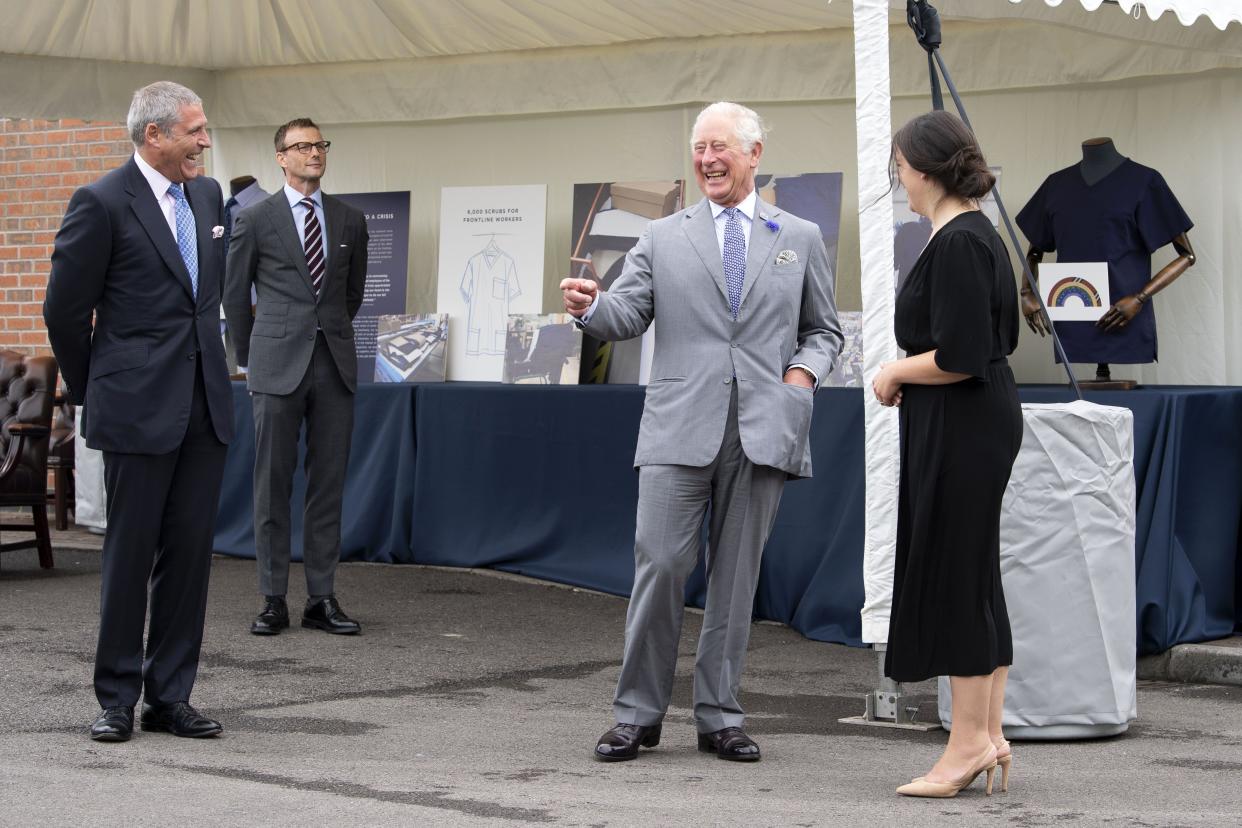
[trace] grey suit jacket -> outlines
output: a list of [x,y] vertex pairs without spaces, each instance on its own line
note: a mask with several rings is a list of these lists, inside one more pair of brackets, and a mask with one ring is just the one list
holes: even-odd
[[[829,375],[843,341],[836,314],[832,274],[818,226],[763,203],[752,225],[739,318],[731,318],[719,245],[708,200],[704,200],[678,213],[652,222],[627,257],[623,272],[609,291],[600,293],[586,330],[600,339],[623,340],[639,335],[654,321],[654,354],[634,465],[673,464],[701,467],[712,463],[721,445],[733,379],[737,381],[739,430],[743,448],[750,462],[782,469],[792,477],[809,477],[812,471],[808,437],[814,395],[810,390],[782,383],[787,366],[804,363],[822,379]],[[792,251],[797,260],[776,265],[782,251]]]
[[[318,302],[290,207],[283,190],[238,212],[234,220],[226,267],[224,308],[229,328],[233,332],[238,365],[247,368],[249,391],[281,395],[292,393],[305,376],[313,351],[317,327],[323,331],[341,378],[351,391],[356,390],[357,368],[352,321],[361,306],[366,279],[368,234],[363,213],[326,193],[323,200],[327,237],[327,266]],[[257,297],[253,318],[251,312],[251,284]]]

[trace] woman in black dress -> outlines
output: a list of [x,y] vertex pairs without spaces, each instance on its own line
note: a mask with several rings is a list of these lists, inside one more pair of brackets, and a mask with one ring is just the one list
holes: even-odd
[[1008,250],[977,204],[995,184],[973,134],[957,117],[936,111],[911,120],[894,136],[894,159],[912,210],[932,220],[933,234],[896,298],[895,335],[908,357],[882,366],[872,385],[881,404],[900,405],[901,473],[892,607],[885,670],[896,681],[915,681],[948,674],[952,689],[952,731],[946,749],[931,771],[897,791],[914,796],[952,796],[986,771],[988,793],[999,762],[1005,788],[1012,754],[1000,731],[1005,686],[1013,645],[999,571],[999,523],[1002,499],[1022,438],[1022,420],[1014,379],[1006,359],[1017,345],[1019,318],[1017,293]]

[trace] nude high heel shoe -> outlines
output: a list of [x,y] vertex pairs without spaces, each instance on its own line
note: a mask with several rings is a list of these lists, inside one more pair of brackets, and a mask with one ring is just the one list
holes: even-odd
[[1012,754],[997,758],[997,763],[1001,769],[1001,792],[1007,792],[1008,788],[1008,780],[1012,763]]
[[958,779],[948,782],[930,782],[924,776],[896,789],[897,794],[907,796],[933,798],[951,798],[967,787],[982,773],[986,772],[986,794],[991,796],[995,771],[998,763],[993,746],[989,746],[970,770]]

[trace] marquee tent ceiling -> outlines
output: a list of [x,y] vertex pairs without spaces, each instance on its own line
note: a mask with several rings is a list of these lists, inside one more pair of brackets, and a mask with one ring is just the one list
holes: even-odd
[[[745,0],[599,0],[223,0],[64,0],[40,4],[24,0],[0,0],[0,54],[85,59],[216,70],[438,57],[615,44],[672,38],[707,37],[848,28],[853,20],[849,0],[775,0],[763,4]],[[1127,11],[1136,1],[1081,0],[1081,6],[1099,9],[1092,14],[1072,1],[942,0],[937,4],[945,18],[979,20],[1030,20],[1123,38],[1210,49],[1242,56],[1242,37],[1237,26],[1226,33],[1216,30],[1205,17],[1187,28],[1170,13],[1155,22],[1134,20]],[[1180,3],[1178,14],[1208,13],[1219,26],[1242,15],[1240,0],[1144,0],[1150,15]],[[905,0],[890,0],[894,24],[902,21]]]
[[[853,8],[850,0],[713,0],[397,0],[60,0],[46,3],[0,0],[0,116],[120,120],[132,89],[156,79],[176,79],[202,93],[216,127],[269,125],[275,101],[282,110],[315,111],[323,123],[424,121],[693,104],[722,97],[755,102],[838,100],[853,98]],[[1172,12],[1154,21],[1130,15],[1136,0],[942,0],[937,4],[946,23],[946,52],[963,91],[1040,87],[1242,68],[1242,25],[1219,31],[1206,16],[1185,27]],[[886,0],[894,33],[892,94],[921,94],[926,82],[920,54],[904,25],[905,0]],[[1242,0],[1145,0],[1150,15],[1173,3],[1183,17],[1202,10],[1221,23],[1221,8],[1242,14]]]

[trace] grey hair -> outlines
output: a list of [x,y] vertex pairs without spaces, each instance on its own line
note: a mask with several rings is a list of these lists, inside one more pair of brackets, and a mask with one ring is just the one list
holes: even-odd
[[721,101],[708,105],[698,114],[691,133],[691,143],[692,147],[700,125],[705,118],[720,115],[730,118],[733,122],[735,136],[741,145],[744,152],[749,153],[756,143],[761,143],[765,141],[768,129],[761,117],[753,110],[737,103]]
[[127,126],[133,144],[137,147],[143,145],[146,125],[153,123],[166,135],[171,135],[172,126],[180,121],[182,107],[201,105],[201,98],[189,88],[170,81],[159,81],[139,89],[134,93],[127,117]]

